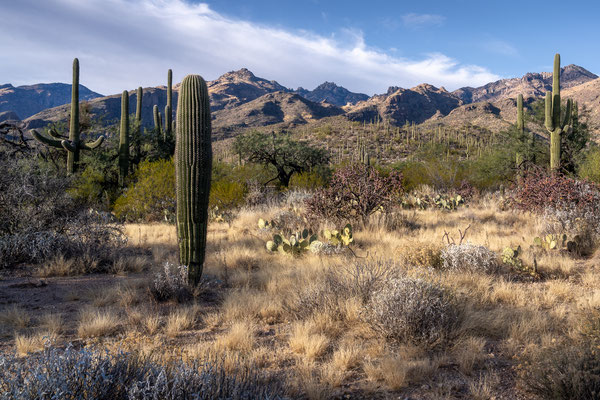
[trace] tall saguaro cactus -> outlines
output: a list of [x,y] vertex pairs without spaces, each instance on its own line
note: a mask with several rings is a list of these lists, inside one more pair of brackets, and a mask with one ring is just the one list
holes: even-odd
[[167,136],[170,136],[172,132],[172,114],[173,110],[172,105],[172,71],[170,68],[168,71],[167,100],[167,104],[165,110],[165,132]]
[[545,99],[545,125],[550,134],[550,164],[551,170],[556,171],[560,169],[561,147],[561,135],[568,131],[571,116],[572,100],[570,99],[567,100],[566,111],[561,122],[560,85],[560,54],[556,53],[554,60],[553,80],[552,93],[547,92]]
[[141,140],[142,118],[142,111],[143,91],[143,87],[138,87],[136,95],[136,122],[134,135],[133,139],[134,143],[134,161],[136,165],[140,162],[141,154]]
[[163,131],[162,130],[162,122],[160,113],[157,105],[154,105],[153,108],[154,125],[156,130],[160,135]]
[[188,267],[188,280],[191,285],[197,285],[200,280],[204,263],[208,220],[208,206],[211,178],[212,158],[211,135],[211,121],[209,99],[206,82],[198,75],[188,75],[183,80],[181,85],[176,120],[176,136],[175,159],[176,183],[177,231],[180,250],[180,262]]
[[[517,133],[520,144],[525,140],[524,127],[523,99],[522,93],[517,96]],[[519,167],[523,162],[523,155],[519,152],[517,152],[516,157],[516,166]]]
[[67,152],[67,172],[71,174],[77,171],[80,157],[80,150],[93,150],[102,144],[104,137],[100,136],[96,141],[88,143],[81,143],[80,138],[79,111],[79,62],[76,57],[73,62],[73,75],[72,90],[71,109],[69,133],[68,141],[51,129],[49,132],[52,138],[47,137],[32,129],[32,136],[38,141],[48,146],[58,148],[64,148]]
[[121,109],[120,134],[119,149],[119,184],[123,187],[129,168],[129,98],[128,91],[124,90],[122,94]]

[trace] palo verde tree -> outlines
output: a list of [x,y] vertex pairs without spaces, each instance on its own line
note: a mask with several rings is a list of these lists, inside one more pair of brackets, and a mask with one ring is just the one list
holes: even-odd
[[273,167],[277,171],[275,176],[264,184],[278,180],[281,186],[288,187],[291,178],[294,173],[301,173],[309,171],[313,168],[329,163],[329,156],[327,151],[313,146],[308,143],[295,140],[288,134],[263,133],[258,131],[254,131],[247,134],[238,136],[234,143],[234,151],[247,161]]

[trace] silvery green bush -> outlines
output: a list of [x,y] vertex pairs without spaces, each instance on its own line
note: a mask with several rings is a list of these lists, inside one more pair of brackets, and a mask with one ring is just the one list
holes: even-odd
[[259,375],[253,368],[241,366],[236,372],[226,371],[221,362],[217,361],[195,365],[188,365],[180,362],[167,365],[160,365],[135,355],[126,353],[111,354],[106,351],[77,350],[69,345],[66,349],[48,348],[41,354],[20,359],[13,356],[0,355],[0,400],[67,399],[127,400],[232,399],[242,400],[259,399],[281,399],[279,386]]
[[364,316],[365,320],[384,336],[389,339],[396,342],[407,342],[432,344],[447,338],[458,323],[460,312],[451,294],[446,290],[438,285],[419,278],[404,277],[387,280],[382,287],[372,293]]
[[499,266],[498,257],[495,253],[484,246],[475,245],[466,243],[458,245],[452,244],[446,247],[441,254],[442,262],[442,269],[444,270],[466,272],[464,271],[477,272],[494,272]]

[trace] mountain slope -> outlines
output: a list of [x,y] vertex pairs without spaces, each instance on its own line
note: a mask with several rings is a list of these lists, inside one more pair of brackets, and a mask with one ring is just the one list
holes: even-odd
[[405,89],[391,86],[386,94],[376,95],[367,100],[345,108],[348,118],[355,121],[372,121],[378,119],[386,120],[395,125],[402,125],[406,122],[420,123],[435,116],[440,117],[447,114],[455,108],[463,104],[462,100],[442,88],[437,88],[428,84],[422,84],[411,89]]
[[236,71],[232,71],[223,75],[216,80],[207,82],[211,101],[211,110],[214,111],[233,108],[258,98],[268,93],[281,91],[288,92],[289,90],[276,82],[257,77],[252,72],[245,68]]
[[[43,110],[65,104],[70,102],[71,98],[71,84],[52,83],[50,84],[39,84],[15,87],[9,84],[0,85],[0,112],[11,111],[15,113],[22,119],[29,117]],[[80,101],[90,100],[95,98],[102,97],[102,95],[94,92],[82,85],[79,86]]]
[[290,124],[301,124],[329,116],[339,115],[345,113],[342,109],[329,104],[312,102],[296,94],[283,92],[276,92],[267,94],[259,98],[232,109],[221,110],[213,113],[213,126],[217,128],[234,127],[259,127],[284,122]]
[[359,102],[368,100],[370,96],[360,93],[353,93],[343,87],[339,86],[332,82],[325,82],[314,89],[315,90],[310,91],[300,87],[294,92],[310,101],[317,102],[325,101],[336,106],[344,106],[348,104],[354,104]]
[[[461,88],[451,93],[459,98],[465,103],[472,103],[484,101],[494,102],[500,100],[508,98],[516,98],[518,94],[523,94],[524,98],[531,97],[541,97],[545,95],[546,91],[552,91],[552,73],[548,72],[540,73],[529,73],[520,78],[504,79],[489,83],[483,86],[475,88],[469,87]],[[581,67],[571,64],[561,69],[561,89],[569,88],[586,83],[599,77]]]

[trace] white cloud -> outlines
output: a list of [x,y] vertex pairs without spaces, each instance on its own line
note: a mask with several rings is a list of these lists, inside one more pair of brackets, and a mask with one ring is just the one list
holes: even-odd
[[444,16],[432,14],[424,14],[410,13],[402,16],[402,20],[405,26],[412,28],[416,28],[426,26],[438,26],[443,24],[445,20]]
[[207,4],[194,4],[179,0],[20,0],[0,3],[4,26],[0,33],[0,52],[4,55],[0,68],[0,76],[7,82],[18,84],[59,81],[71,82],[71,60],[78,56],[81,67],[81,83],[100,93],[109,94],[140,86],[153,86],[166,83],[166,69],[173,68],[175,82],[190,73],[198,73],[211,80],[228,71],[246,67],[258,76],[275,80],[288,87],[314,87],[326,80],[333,81],[352,90],[370,94],[383,92],[391,85],[410,87],[425,82],[452,89],[468,85],[480,85],[499,78],[483,67],[462,64],[443,54],[426,54],[417,59],[400,58],[368,46],[362,33],[351,30],[327,38],[304,31],[291,31],[230,18],[213,11]]

